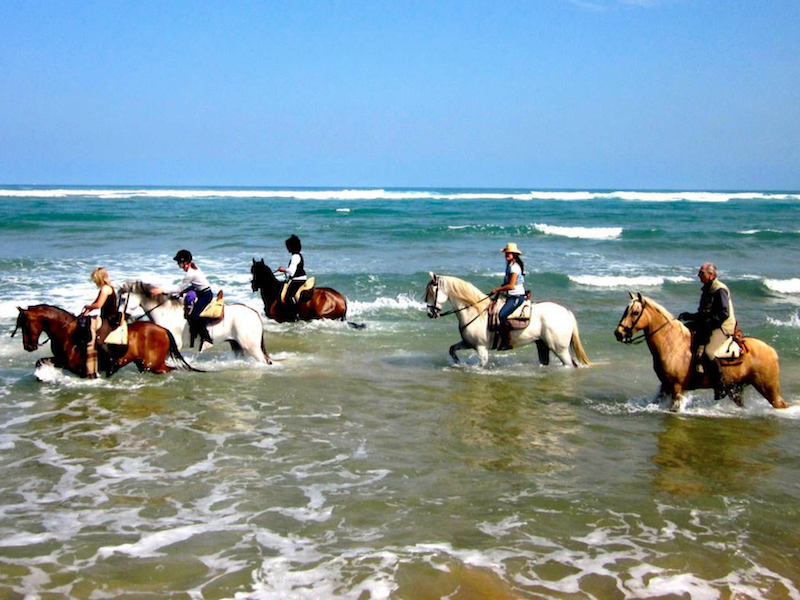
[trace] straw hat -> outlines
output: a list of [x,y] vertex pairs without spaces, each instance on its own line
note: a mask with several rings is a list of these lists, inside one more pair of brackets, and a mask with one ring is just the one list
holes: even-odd
[[522,255],[522,253],[519,249],[516,243],[512,242],[509,242],[502,250],[503,253],[511,253],[519,255]]

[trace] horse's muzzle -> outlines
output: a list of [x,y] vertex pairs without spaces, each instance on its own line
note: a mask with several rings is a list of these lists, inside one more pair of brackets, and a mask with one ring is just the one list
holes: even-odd
[[614,332],[615,338],[616,336],[617,341],[624,343],[629,343],[631,339],[631,332],[625,330],[621,327],[617,327]]
[[434,307],[428,307],[428,309],[427,314],[430,319],[434,319],[439,317],[440,310],[438,308]]

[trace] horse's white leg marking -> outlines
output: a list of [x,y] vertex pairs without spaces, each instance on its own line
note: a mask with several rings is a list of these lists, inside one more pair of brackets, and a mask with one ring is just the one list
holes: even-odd
[[475,349],[479,359],[479,363],[481,367],[485,367],[489,359],[489,355],[488,350],[486,346],[479,346]]
[[682,394],[676,394],[672,399],[672,403],[670,407],[670,411],[675,412],[680,412],[684,408],[685,404],[685,396]]

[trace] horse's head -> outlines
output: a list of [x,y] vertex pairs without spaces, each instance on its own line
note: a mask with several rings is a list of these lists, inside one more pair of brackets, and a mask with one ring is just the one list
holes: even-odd
[[153,285],[140,281],[129,281],[124,283],[118,288],[119,306],[124,308],[126,313],[131,313],[141,306],[145,310],[150,310],[158,301],[163,295],[155,295],[152,293]]
[[429,274],[431,278],[427,285],[423,299],[427,306],[427,311],[428,317],[433,319],[438,317],[444,305],[448,301],[448,297],[443,288],[441,278],[431,271]]
[[23,337],[23,348],[30,352],[34,351],[39,348],[38,340],[43,330],[43,325],[42,320],[37,312],[32,309],[24,309],[18,307],[19,312],[15,328],[11,335],[13,338],[17,331],[21,329]]
[[617,340],[624,343],[631,343],[636,332],[645,328],[649,323],[649,317],[645,314],[646,302],[641,293],[634,294],[629,292],[631,300],[627,306],[619,323],[614,332],[614,334]]
[[252,277],[251,284],[252,291],[255,292],[264,289],[268,289],[278,283],[278,282],[269,266],[265,264],[263,257],[261,260],[257,261],[254,258],[251,268],[251,273]]

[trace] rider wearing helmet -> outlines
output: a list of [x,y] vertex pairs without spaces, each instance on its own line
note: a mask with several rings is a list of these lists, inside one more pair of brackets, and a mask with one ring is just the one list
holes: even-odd
[[182,249],[177,252],[173,259],[181,270],[185,272],[184,278],[179,284],[162,288],[155,287],[151,290],[153,294],[165,293],[170,294],[185,294],[186,316],[194,332],[199,333],[202,340],[210,344],[212,341],[206,329],[206,322],[198,316],[213,299],[211,287],[204,273],[193,261],[193,256],[188,250]]

